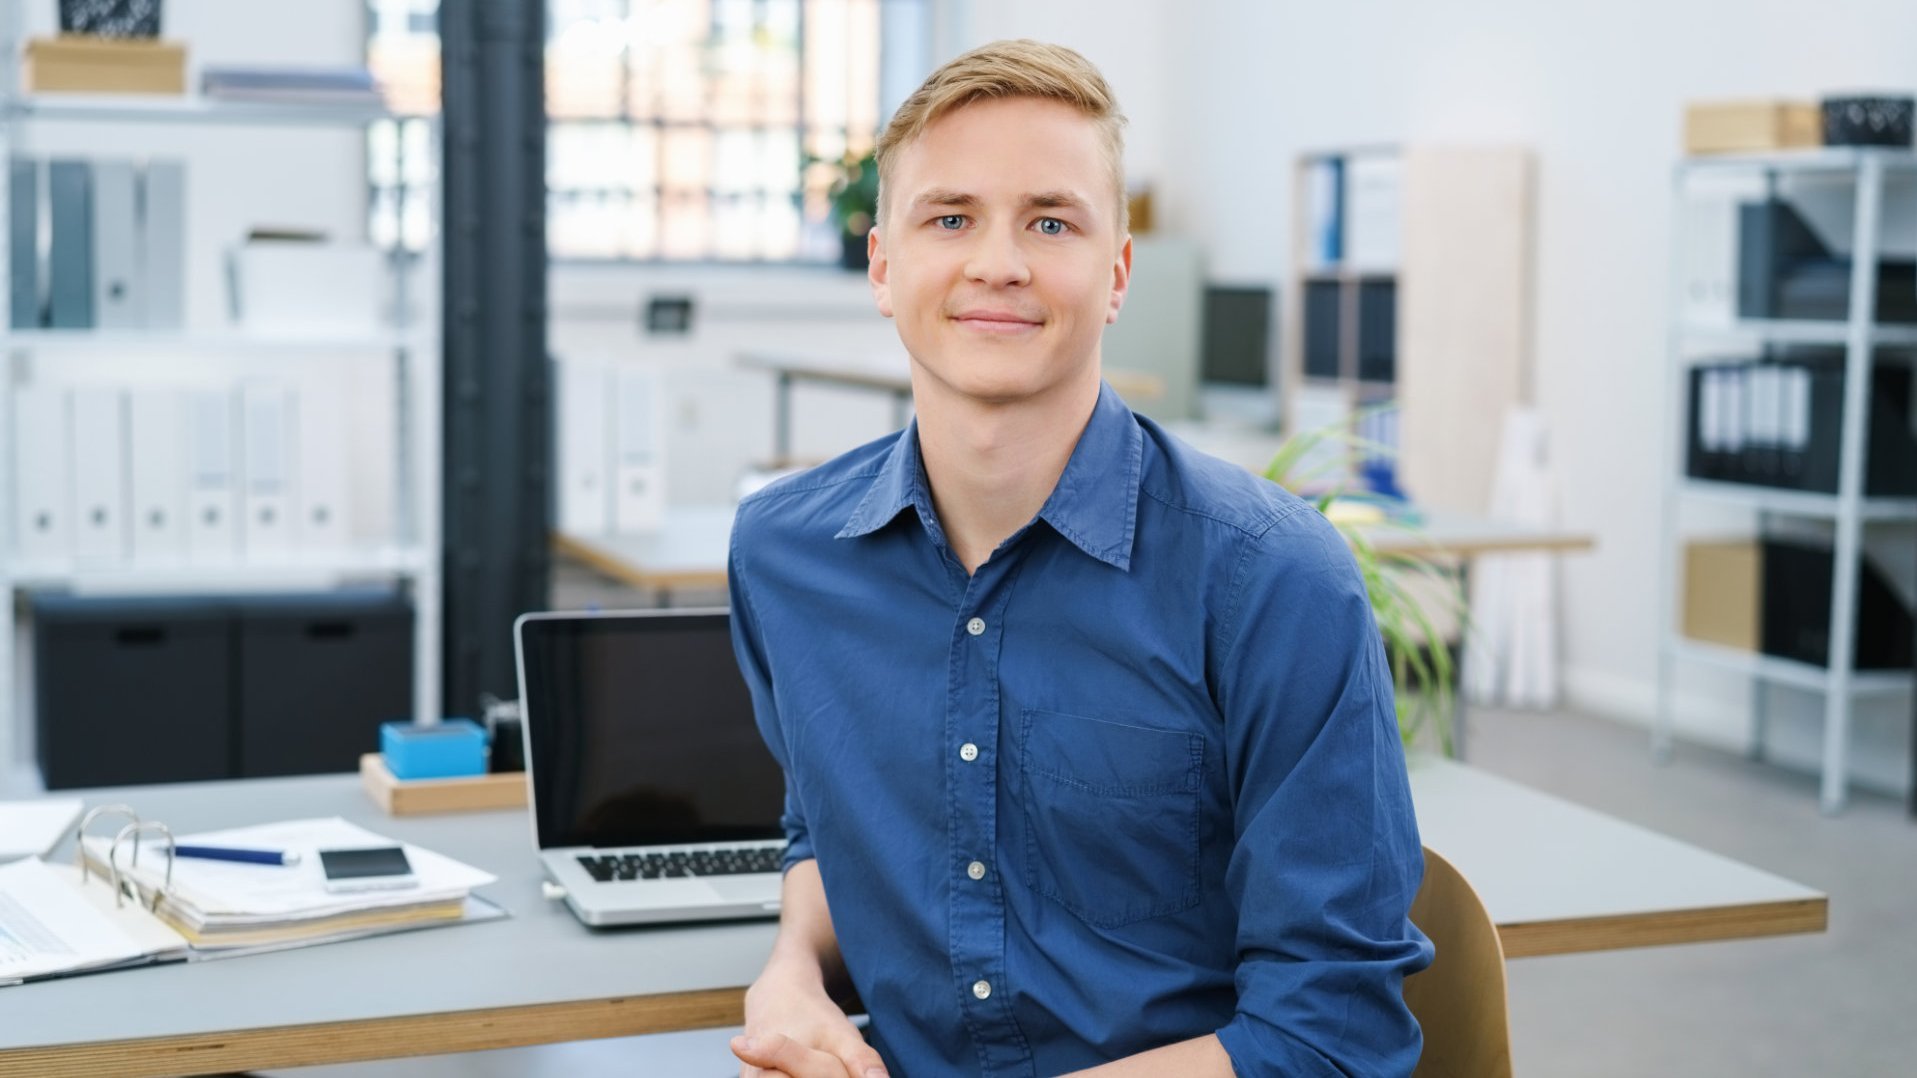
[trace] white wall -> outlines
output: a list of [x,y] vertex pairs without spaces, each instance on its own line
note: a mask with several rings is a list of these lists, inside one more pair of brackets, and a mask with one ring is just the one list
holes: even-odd
[[[1730,4],[1708,0],[1626,0],[1604,5],[1481,0],[1436,5],[1397,0],[1348,4],[1223,0],[1209,3],[971,0],[967,26],[974,40],[1033,35],[1079,48],[1104,68],[1132,120],[1130,164],[1155,181],[1165,225],[1205,241],[1214,276],[1275,280],[1284,276],[1290,241],[1289,164],[1300,150],[1357,143],[1447,140],[1526,143],[1538,154],[1534,391],[1554,437],[1564,524],[1595,534],[1596,551],[1563,560],[1564,679],[1573,704],[1639,722],[1650,717],[1661,609],[1656,587],[1660,435],[1655,418],[1664,393],[1672,165],[1679,159],[1682,109],[1688,100],[1774,95],[1813,97],[1833,90],[1917,86],[1917,6],[1902,0],[1847,0],[1811,10],[1779,0]],[[1748,735],[1745,687],[1740,679],[1685,675],[1679,730],[1701,739],[1738,747]],[[1896,787],[1906,781],[1909,707],[1903,702],[1860,710],[1855,770],[1875,786]],[[1808,762],[1818,730],[1809,701],[1778,696],[1778,753]]]

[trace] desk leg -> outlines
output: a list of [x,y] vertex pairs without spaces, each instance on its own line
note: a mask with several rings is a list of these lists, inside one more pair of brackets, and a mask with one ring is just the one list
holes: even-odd
[[775,466],[781,468],[790,466],[792,450],[791,445],[791,400],[792,378],[788,372],[780,371],[776,378],[775,393],[774,442]]

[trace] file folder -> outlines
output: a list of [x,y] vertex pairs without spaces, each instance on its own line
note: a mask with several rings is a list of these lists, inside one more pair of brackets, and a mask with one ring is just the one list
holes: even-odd
[[91,227],[95,325],[104,329],[131,329],[145,326],[144,298],[137,252],[139,233],[138,176],[133,162],[121,160],[100,160],[93,162],[93,222]]
[[40,171],[33,159],[16,157],[9,160],[9,326],[15,329],[37,329],[42,323],[38,237]]
[[50,227],[48,324],[55,329],[83,329],[95,326],[93,273],[92,268],[93,247],[92,180],[90,166],[83,160],[52,160],[48,169]]
[[140,209],[139,275],[144,289],[146,326],[153,329],[176,330],[184,325],[185,225],[185,165],[178,160],[153,160],[146,165]]
[[118,563],[128,556],[127,509],[127,474],[125,392],[118,389],[87,386],[72,390],[72,460],[75,515],[73,549],[75,560],[94,563]]
[[14,549],[22,559],[65,559],[72,551],[71,509],[72,497],[69,393],[60,387],[26,386],[16,390],[14,401],[13,454],[15,473]]
[[291,485],[297,498],[297,544],[305,548],[340,548],[350,543],[351,461],[352,438],[345,395],[339,387],[331,383],[304,385],[295,399],[298,411],[292,418],[296,432],[294,460],[298,477]]
[[293,505],[291,486],[294,466],[292,436],[293,393],[288,387],[275,383],[252,382],[242,389],[241,424],[242,437],[241,546],[246,559],[287,553],[293,545],[295,526],[291,516]]
[[622,534],[655,530],[663,519],[665,504],[665,483],[662,446],[662,425],[658,407],[657,376],[648,370],[620,369],[616,373],[617,426],[614,437],[617,450],[613,507],[615,528]]
[[559,515],[561,532],[580,535],[599,535],[611,532],[611,485],[608,472],[612,457],[607,435],[611,396],[607,371],[596,362],[556,360],[559,391],[558,451],[561,480]]
[[142,387],[129,392],[131,520],[131,555],[136,562],[176,562],[184,559],[188,548],[187,523],[188,455],[187,398],[180,390],[170,387]]
[[212,563],[229,563],[239,552],[238,472],[234,394],[224,389],[202,389],[188,392],[187,400],[190,428],[186,474],[188,517],[186,531],[187,553],[191,560]]

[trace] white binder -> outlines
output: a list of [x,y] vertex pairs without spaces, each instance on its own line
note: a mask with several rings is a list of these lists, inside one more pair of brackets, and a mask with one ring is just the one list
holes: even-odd
[[560,531],[585,536],[611,532],[611,486],[609,472],[612,456],[607,434],[611,398],[609,373],[602,365],[588,361],[556,361],[559,389],[558,443],[561,484],[559,500]]
[[181,329],[184,319],[185,233],[185,165],[181,160],[150,160],[145,171],[140,212],[139,266],[145,301],[145,326],[154,329]]
[[63,387],[29,386],[16,389],[14,413],[15,510],[13,548],[22,560],[63,559],[71,553],[72,497],[69,394]]
[[615,484],[613,498],[615,528],[620,534],[655,530],[663,519],[665,504],[665,480],[663,462],[663,425],[659,408],[658,375],[646,370],[619,369],[616,375]]
[[94,162],[93,221],[91,236],[94,247],[93,268],[95,325],[103,329],[131,329],[145,326],[145,301],[139,254],[138,174],[132,161],[102,160]]
[[123,562],[128,556],[127,509],[127,472],[125,394],[120,388],[76,387],[72,392],[71,456],[73,473],[74,522],[73,554],[76,560],[97,564]]
[[191,390],[186,402],[190,428],[185,474],[187,486],[187,509],[186,542],[189,558],[197,562],[229,564],[239,552],[238,477],[234,394],[224,389]]
[[298,412],[291,417],[295,430],[297,480],[292,484],[296,498],[296,540],[301,547],[339,548],[350,542],[351,464],[351,433],[346,399],[340,387],[330,384],[304,386],[295,400]]
[[294,472],[292,426],[293,392],[280,383],[252,382],[243,386],[241,413],[242,448],[241,455],[241,547],[247,560],[284,554],[291,550],[296,532],[292,514],[294,502],[291,486]]
[[170,387],[143,387],[130,390],[128,407],[130,436],[131,550],[135,562],[178,562],[185,557],[189,543],[187,538],[189,461],[188,456],[187,398],[180,390]]

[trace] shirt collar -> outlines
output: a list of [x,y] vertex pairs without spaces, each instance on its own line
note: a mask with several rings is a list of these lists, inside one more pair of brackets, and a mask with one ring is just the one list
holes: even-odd
[[[1036,515],[1089,556],[1128,572],[1133,544],[1143,452],[1143,432],[1131,411],[1109,385],[1103,383],[1092,414],[1054,490]],[[868,535],[889,523],[908,506],[916,506],[928,525],[936,519],[920,454],[916,418],[900,434],[860,502],[835,538],[851,538]]]

